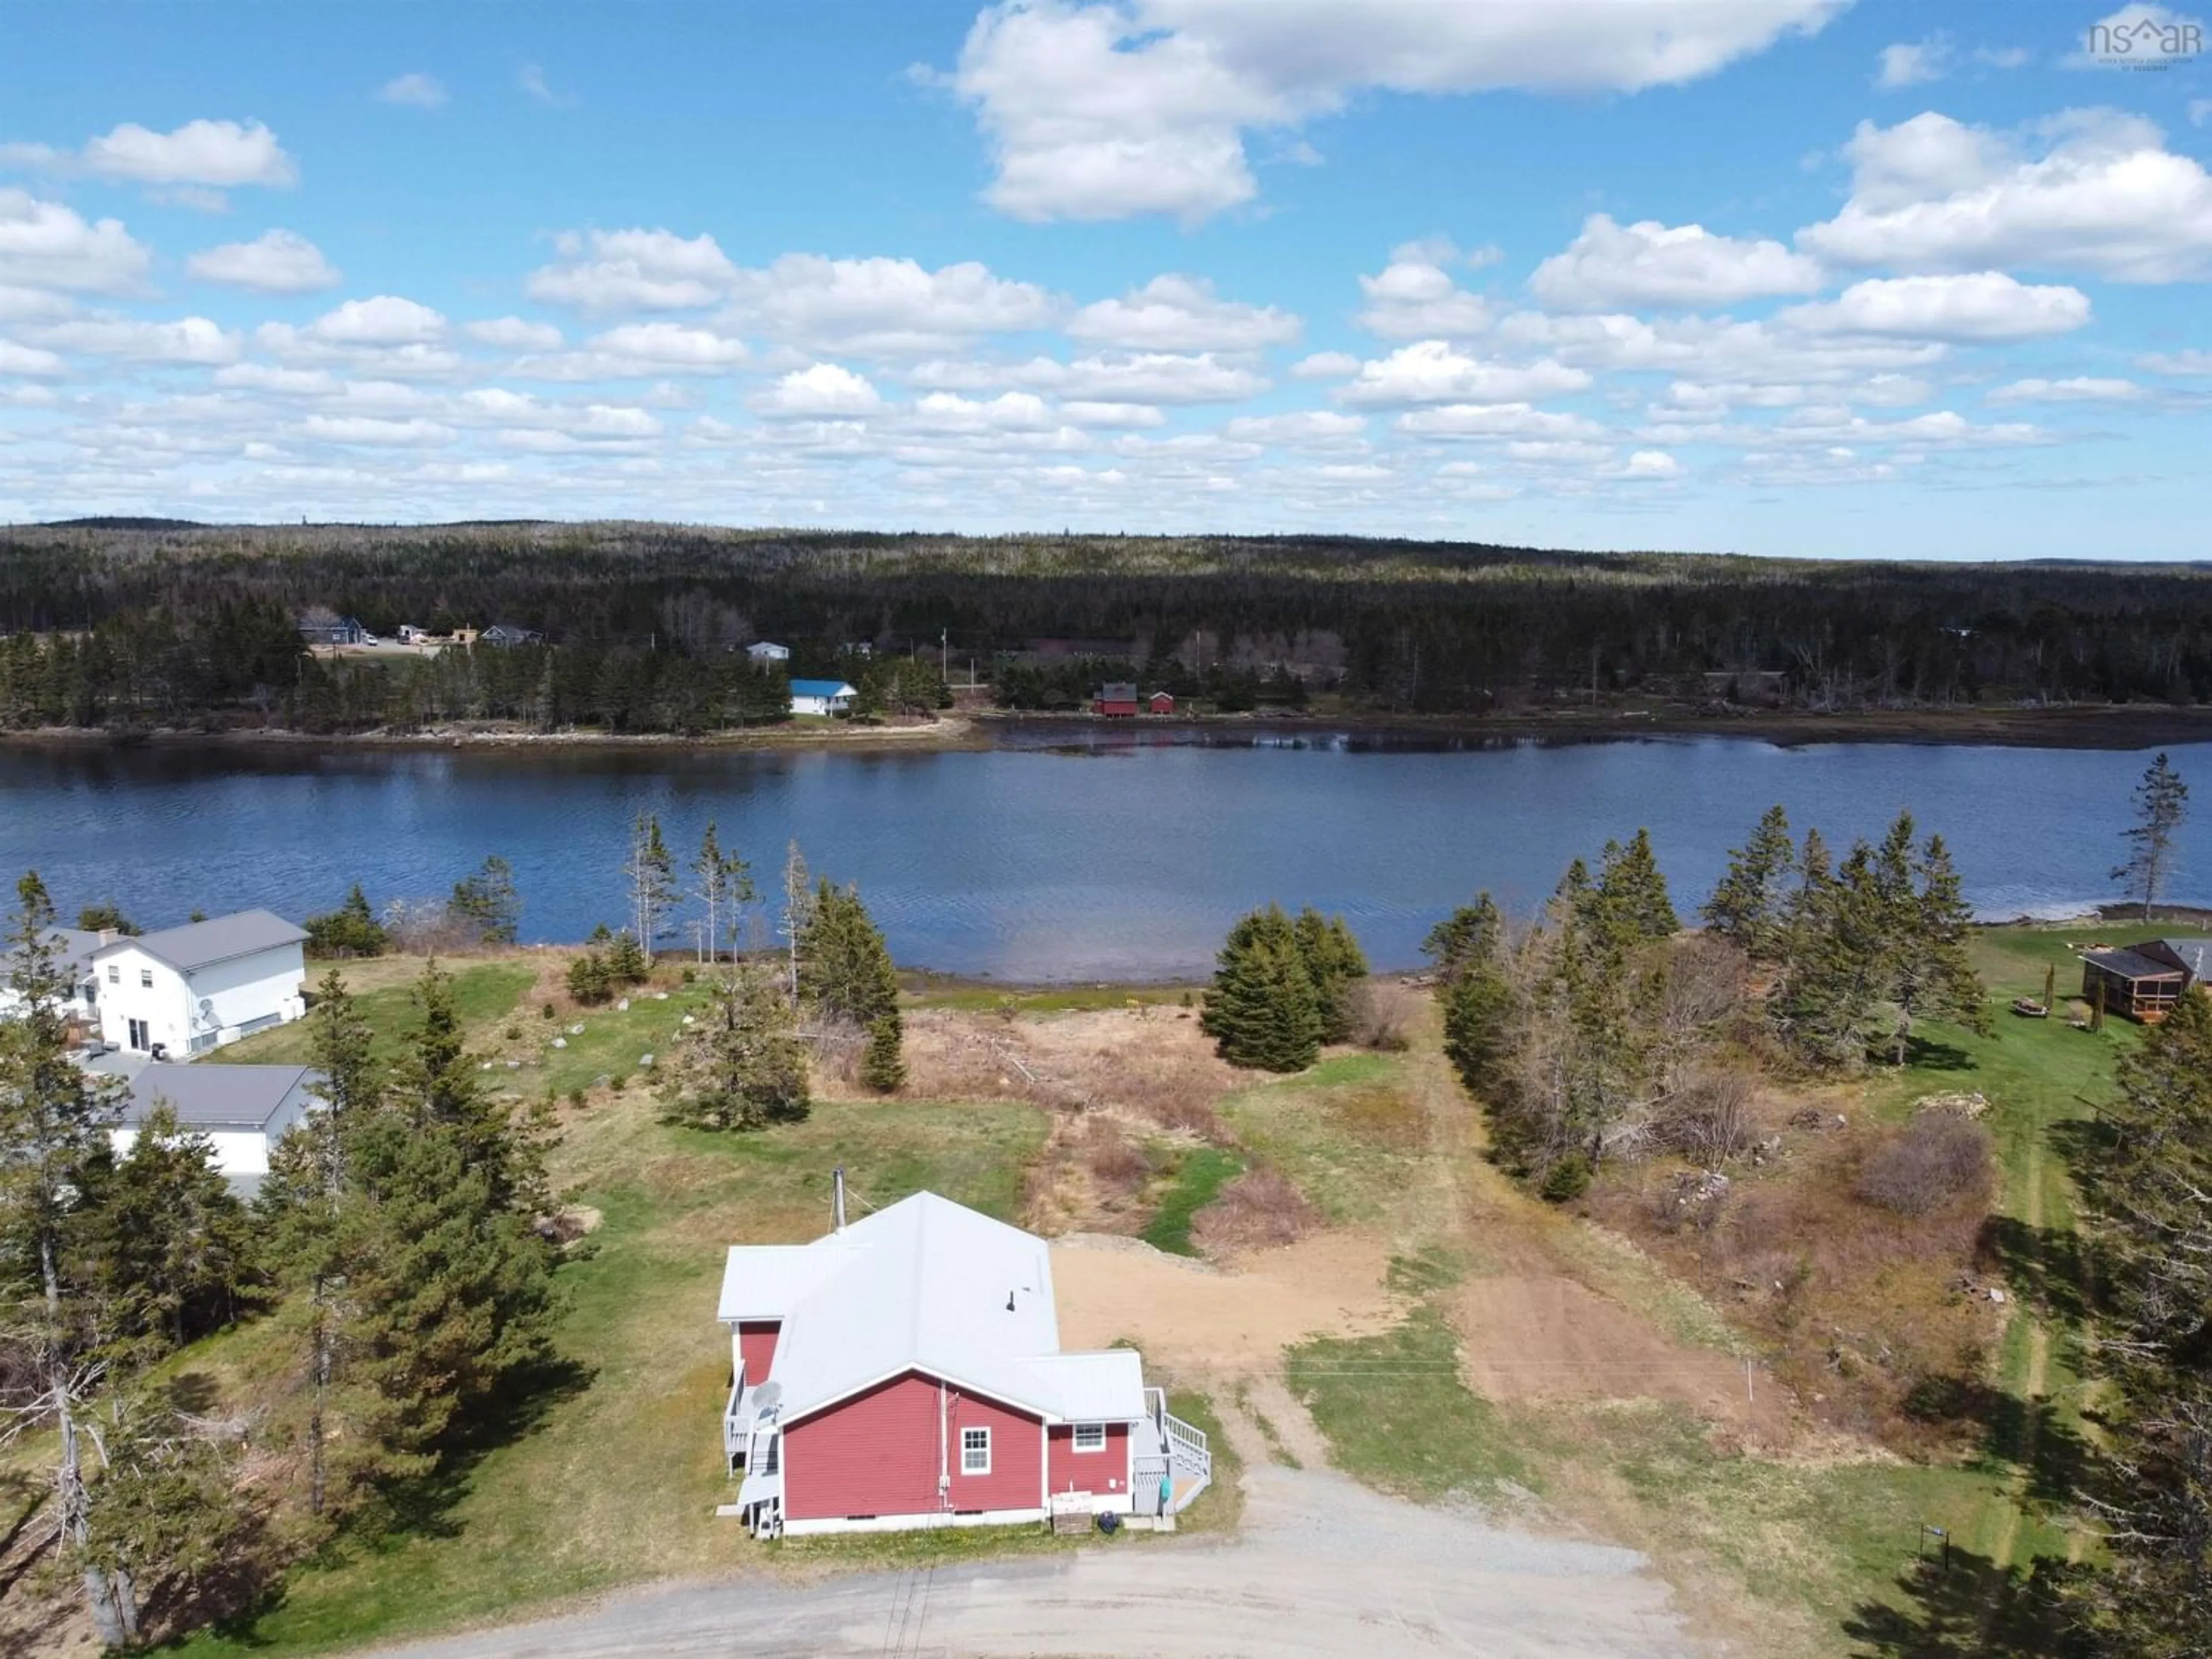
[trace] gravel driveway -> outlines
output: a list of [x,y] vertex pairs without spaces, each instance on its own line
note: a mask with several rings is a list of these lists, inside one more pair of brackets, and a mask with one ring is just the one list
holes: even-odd
[[803,1588],[762,1581],[662,1588],[623,1595],[579,1615],[392,1650],[410,1659],[599,1659],[644,1655],[745,1659],[782,1655],[960,1656],[1480,1654],[1488,1659],[1689,1656],[1700,1650],[1681,1632],[1665,1587],[1636,1553],[1619,1547],[1546,1539],[1486,1524],[1464,1510],[1424,1508],[1375,1494],[1334,1472],[1248,1469],[1245,1525],[1233,1540],[1183,1540],[1083,1551],[1061,1560],[1030,1559],[836,1579]]

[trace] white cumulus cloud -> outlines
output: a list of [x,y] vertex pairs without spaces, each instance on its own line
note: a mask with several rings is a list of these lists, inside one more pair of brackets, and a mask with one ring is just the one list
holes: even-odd
[[341,276],[314,244],[293,231],[276,228],[249,241],[224,244],[189,255],[185,265],[187,274],[198,279],[271,294],[301,294],[334,287]]
[[2041,153],[2021,139],[1929,112],[1887,130],[1863,123],[1845,152],[1855,166],[1852,197],[1835,217],[1798,232],[1799,247],[1833,264],[1934,271],[2022,267],[2078,270],[2131,283],[2167,283],[2212,274],[2212,178],[2198,161],[2167,149],[2157,126],[2138,116],[2075,111],[2042,125],[2033,135]]
[[753,406],[763,414],[783,417],[849,418],[873,414],[883,407],[883,399],[874,386],[865,377],[840,365],[824,362],[785,374],[769,388],[751,399]]
[[2087,295],[2069,286],[2023,284],[2005,273],[1993,271],[1950,276],[1920,276],[1862,281],[1845,289],[1835,301],[1793,307],[1780,313],[1778,322],[1811,333],[1858,334],[1939,340],[1993,341],[2024,339],[2072,331],[2090,321],[2091,306]]
[[2144,395],[2142,386],[2124,378],[2081,376],[2055,380],[2036,377],[2024,378],[1990,392],[1984,399],[1992,405],[2033,402],[2080,402],[2108,403],[2135,401]]
[[1814,33],[1841,9],[1843,0],[1650,0],[1631,9],[1614,0],[1485,0],[1481,4],[1441,4],[1433,0],[1307,0],[1295,6],[1176,0],[1084,4],[1056,0],[1006,0],[980,15],[945,84],[975,109],[997,168],[986,198],[1000,210],[1024,220],[1105,219],[1159,212],[1194,223],[1252,198],[1258,191],[1244,143],[1249,131],[1290,131],[1367,89],[1437,94],[1513,88],[1565,93],[1626,92],[1695,80],[1790,35]]
[[1378,405],[1425,404],[1500,404],[1526,401],[1582,391],[1592,383],[1589,373],[1547,359],[1524,364],[1482,360],[1460,352],[1443,340],[1429,340],[1409,344],[1383,358],[1363,363],[1358,374],[1338,395],[1349,404]]
[[890,258],[834,258],[810,252],[782,255],[765,268],[737,270],[730,279],[732,315],[750,329],[809,350],[870,356],[913,356],[955,349],[980,335],[1036,330],[1053,323],[1060,313],[1060,302],[1036,285],[999,277],[982,264],[971,260],[930,270],[912,259]]
[[89,222],[65,204],[38,199],[19,188],[0,186],[0,284],[116,295],[132,293],[143,289],[150,262],[149,250],[131,238],[121,222],[109,217]]
[[590,313],[704,308],[721,300],[738,273],[712,236],[703,234],[688,240],[663,228],[637,228],[611,231],[563,232],[555,239],[556,261],[530,274],[524,289],[533,300]]
[[1280,309],[1220,299],[1207,279],[1165,273],[1123,297],[1098,301],[1080,309],[1064,326],[1070,337],[1091,344],[1164,351],[1246,351],[1295,342],[1302,329],[1298,318]]
[[1623,306],[1691,309],[1731,305],[1749,299],[1815,292],[1821,284],[1819,263],[1771,240],[1743,240],[1711,233],[1698,224],[1670,227],[1648,220],[1622,227],[1603,213],[1590,216],[1569,248],[1543,261],[1530,278],[1529,287],[1546,304],[1569,309],[1602,310]]

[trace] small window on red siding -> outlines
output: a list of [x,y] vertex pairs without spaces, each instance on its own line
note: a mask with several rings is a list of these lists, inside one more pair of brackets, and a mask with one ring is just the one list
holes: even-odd
[[1105,1425],[1102,1423],[1079,1424],[1073,1425],[1073,1450],[1079,1454],[1098,1453],[1105,1450],[1107,1441]]
[[991,1430],[987,1427],[963,1427],[961,1432],[961,1471],[963,1475],[988,1475],[991,1471]]

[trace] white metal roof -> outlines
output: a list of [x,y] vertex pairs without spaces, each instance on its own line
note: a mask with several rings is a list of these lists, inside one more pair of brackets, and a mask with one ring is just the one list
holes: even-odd
[[735,1247],[728,1254],[720,1304],[723,1321],[771,1316],[782,1320],[773,1367],[787,1422],[908,1370],[919,1370],[1056,1420],[1133,1419],[1143,1415],[1141,1364],[1134,1352],[1075,1356],[1060,1355],[1048,1253],[1042,1240],[933,1194],[921,1192],[805,1246]]

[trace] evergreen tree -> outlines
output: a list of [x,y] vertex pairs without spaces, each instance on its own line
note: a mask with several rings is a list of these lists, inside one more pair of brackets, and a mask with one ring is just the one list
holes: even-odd
[[1295,1072],[1310,1065],[1318,1056],[1324,1022],[1317,993],[1305,967],[1292,923],[1277,905],[1249,914],[1233,927],[1219,955],[1216,975],[1205,999],[1201,1027],[1215,1037],[1220,1055],[1233,1064],[1279,1072]]
[[95,1157],[84,1170],[82,1214],[76,1229],[88,1287],[106,1301],[117,1329],[127,1337],[159,1336],[178,1347],[230,1322],[248,1273],[251,1252],[245,1212],[215,1160],[213,1145],[206,1136],[183,1131],[169,1103],[159,1100],[140,1125],[128,1154],[118,1160]]
[[99,933],[106,932],[126,937],[138,935],[142,930],[124,913],[113,898],[82,908],[76,925],[80,931]]
[[501,1209],[519,1207],[532,1217],[550,1207],[542,1154],[514,1119],[506,1103],[491,1097],[479,1081],[480,1073],[465,1054],[451,977],[432,959],[414,990],[417,1019],[407,1049],[394,1069],[389,1098],[406,1115],[451,1129],[471,1170],[483,1175],[494,1205]]
[[1915,1018],[1927,1014],[1948,1018],[1985,1034],[1990,1028],[1982,982],[1972,964],[1968,946],[1972,913],[1963,899],[1960,881],[1941,836],[1929,836],[1915,865],[1919,885],[1903,905],[1890,995],[1898,1008],[1893,1062],[1900,1067],[1905,1064]]
[[835,889],[825,878],[818,882],[799,943],[799,981],[801,1000],[821,1012],[866,1029],[884,1016],[898,1018],[896,973],[883,937],[866,909],[855,888]]
[[1352,994],[1370,971],[1363,951],[1341,916],[1325,917],[1309,906],[1301,909],[1292,928],[1299,956],[1315,994],[1323,1043],[1340,1043],[1350,1040],[1353,1025]]
[[1489,892],[1480,891],[1474,906],[1463,906],[1431,928],[1421,945],[1422,953],[1431,960],[1440,980],[1447,985],[1455,983],[1467,966],[1494,957],[1503,946],[1504,921]]
[[375,1451],[373,1476],[381,1487],[420,1480],[497,1410],[509,1405],[519,1377],[547,1358],[553,1307],[550,1251],[525,1214],[501,1200],[493,1183],[492,1167],[451,1123],[388,1107],[356,1125],[348,1158],[366,1203],[362,1247],[352,1255],[350,1290],[357,1309],[348,1345],[365,1437]]
[[82,1452],[87,1406],[102,1370],[103,1308],[71,1282],[64,1271],[86,1167],[106,1152],[106,1132],[113,1116],[112,1099],[69,1058],[65,1005],[70,980],[53,939],[55,908],[34,871],[17,883],[17,906],[7,931],[6,988],[15,1003],[12,1017],[0,1022],[0,1337],[14,1352],[17,1378],[15,1431],[40,1427],[52,1431],[55,1522],[62,1559],[80,1575],[88,1609],[101,1640],[112,1647],[135,1637],[132,1610],[107,1569],[89,1553],[89,1509]]
[[1597,921],[1622,948],[1673,936],[1680,928],[1663,875],[1656,863],[1647,829],[1639,828],[1626,848],[1609,840],[1603,851],[1600,874],[1595,887]]
[[319,957],[373,957],[382,954],[389,947],[389,934],[373,913],[361,885],[356,882],[338,910],[307,918],[303,927],[308,935],[307,952]]
[[641,811],[633,823],[623,872],[628,886],[631,930],[646,967],[653,961],[653,945],[674,902],[676,888],[673,858],[665,842],[657,815]]
[[451,911],[473,929],[484,944],[506,945],[516,942],[521,903],[514,882],[512,868],[505,858],[495,854],[487,857],[477,872],[455,884],[450,902]]
[[772,976],[757,968],[743,965],[715,984],[708,1009],[679,1051],[672,1073],[673,1086],[665,1109],[668,1120],[704,1128],[752,1130],[776,1123],[802,1121],[811,1109],[805,1051],[793,1026],[792,1010]]
[[[335,1434],[341,1359],[355,1307],[349,1291],[349,1271],[363,1233],[362,1206],[347,1156],[357,1126],[382,1110],[385,1077],[372,1048],[372,1033],[334,969],[325,975],[308,1019],[309,1061],[321,1075],[317,1090],[325,1106],[289,1130],[275,1148],[255,1206],[263,1225],[265,1259],[278,1284],[302,1298],[308,1403],[309,1514],[322,1518],[332,1506],[332,1445],[340,1444],[365,1467],[373,1461],[360,1437]],[[341,1487],[352,1485],[349,1474],[340,1473]]]
[[1442,1009],[1445,1051],[1471,1096],[1493,1108],[1503,1103],[1508,1085],[1507,1065],[1517,1023],[1517,1000],[1511,975],[1503,920],[1487,891],[1479,894],[1475,906],[1463,908],[1431,933],[1424,948],[1437,959],[1444,979]]
[[2134,791],[2136,823],[2124,833],[2129,848],[2128,857],[2111,872],[2111,879],[2129,883],[2130,891],[2141,893],[2142,920],[2150,921],[2158,895],[2169,883],[2174,863],[2174,841],[2187,814],[2188,787],[2165,752],[2159,752]]
[[2099,1246],[2102,1336],[2097,1352],[2118,1387],[2119,1400],[2102,1414],[2110,1438],[2111,1502],[2106,1505],[2110,1568],[2077,1580],[2073,1594],[2098,1652],[2147,1658],[2203,1654],[2212,1624],[2212,998],[2189,994],[2120,1066],[2109,1142],[2087,1172],[2091,1233]]
[[1784,809],[1778,804],[1764,814],[1743,848],[1731,851],[1726,872],[1700,913],[1711,931],[1732,941],[1755,960],[1777,961],[1786,953],[1790,903],[1787,882],[1798,867],[1798,856]]
[[88,1562],[107,1577],[126,1643],[134,1645],[143,1638],[141,1602],[149,1588],[191,1593],[232,1565],[236,1540],[246,1531],[249,1497],[238,1488],[238,1455],[175,1407],[167,1389],[142,1381],[109,1391],[97,1432],[102,1473],[90,1491],[85,1553]]
[[740,907],[757,897],[749,865],[733,851],[724,851],[719,842],[716,824],[710,821],[705,830],[701,848],[690,867],[697,884],[695,891],[707,911],[700,952],[702,960],[717,960],[724,951],[726,933],[729,948],[734,951]]
[[860,1065],[860,1078],[865,1085],[879,1093],[893,1094],[904,1085],[906,1072],[902,1056],[902,1028],[898,1014],[895,1011],[879,1015],[869,1024],[867,1042]]

